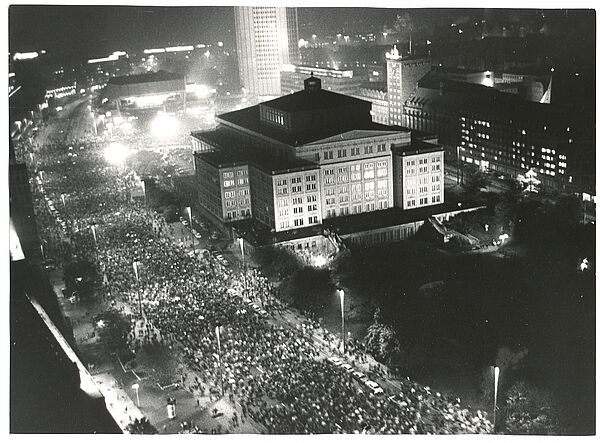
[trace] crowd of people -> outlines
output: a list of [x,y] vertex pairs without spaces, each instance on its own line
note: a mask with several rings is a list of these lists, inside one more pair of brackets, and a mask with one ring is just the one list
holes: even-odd
[[[128,171],[108,165],[103,158],[103,150],[109,141],[90,136],[83,140],[59,140],[39,146],[24,147],[34,154],[34,172],[43,171],[42,185],[35,181],[36,209],[42,237],[52,238],[59,246],[53,251],[65,260],[87,260],[95,264],[99,285],[104,285],[108,293],[127,304],[136,318],[142,318],[160,332],[160,341],[182,353],[184,363],[195,375],[195,386],[223,396],[241,407],[241,420],[251,419],[267,432],[277,434],[335,433],[415,434],[488,433],[492,428],[485,415],[464,409],[458,401],[447,398],[405,378],[398,377],[395,383],[401,387],[382,395],[375,395],[348,372],[332,364],[326,357],[332,350],[314,338],[319,325],[307,320],[304,327],[292,327],[281,318],[284,307],[268,280],[255,269],[234,271],[224,266],[210,254],[194,255],[172,241],[167,234],[169,227],[161,217],[129,198],[127,192]],[[364,350],[357,343],[352,350],[358,359],[364,358]],[[55,202],[55,211],[48,211],[45,195]],[[65,225],[55,223],[56,216],[65,221]],[[330,339],[332,334],[324,334],[324,340]]]

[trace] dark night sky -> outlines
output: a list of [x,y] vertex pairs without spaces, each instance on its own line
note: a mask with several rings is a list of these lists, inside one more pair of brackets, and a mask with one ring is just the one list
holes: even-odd
[[[9,8],[9,45],[11,52],[46,49],[49,53],[57,53],[76,56],[104,56],[115,50],[126,50],[182,44],[213,43],[220,40],[231,46],[235,44],[233,7],[198,7],[182,6],[178,7],[112,6],[40,6],[16,5]],[[299,8],[299,22],[310,24],[310,32],[337,32],[345,22],[356,23],[375,22],[379,27],[384,24],[392,25],[398,10],[392,9],[321,8]]]

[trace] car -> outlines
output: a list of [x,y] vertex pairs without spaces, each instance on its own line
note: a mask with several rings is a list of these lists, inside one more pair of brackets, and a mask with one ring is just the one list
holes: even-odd
[[337,366],[341,366],[343,363],[339,358],[335,357],[331,357],[327,360],[330,362],[334,365]]
[[185,220],[186,219],[182,216],[183,217],[179,217],[180,222],[182,222],[182,224]]
[[364,383],[371,391],[373,395],[380,395],[384,393],[384,392],[380,385],[377,383],[371,380],[367,379]]
[[200,233],[196,232],[195,231],[194,235],[196,239],[201,239],[201,237],[202,237]]
[[184,220],[181,222],[184,226],[188,226],[189,224],[190,223],[186,220]]
[[199,223],[201,228],[204,229],[206,229],[206,224],[203,222],[201,222]]
[[359,381],[363,381],[367,379],[367,376],[363,373],[359,371],[354,371],[352,374],[352,375],[355,379]]
[[353,368],[350,364],[346,363],[344,365],[343,363],[340,367],[347,371],[348,373],[352,373],[353,372]]
[[403,407],[407,406],[408,404],[407,402],[399,399],[396,395],[391,395],[393,396],[388,397],[388,400],[398,406]]
[[262,309],[259,311],[262,316],[264,316],[268,315],[267,311],[263,309]]

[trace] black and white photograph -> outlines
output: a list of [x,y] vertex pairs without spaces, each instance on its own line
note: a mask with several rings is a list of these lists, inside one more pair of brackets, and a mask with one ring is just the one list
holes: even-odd
[[11,2],[5,6],[9,90],[3,109],[8,122],[6,247],[6,377],[7,433],[13,436],[80,434],[202,434],[240,439],[315,435],[354,434],[361,436],[405,435],[596,436],[596,13],[593,4],[482,2],[476,6],[445,2],[205,2],[170,3],[142,1],[103,4]]

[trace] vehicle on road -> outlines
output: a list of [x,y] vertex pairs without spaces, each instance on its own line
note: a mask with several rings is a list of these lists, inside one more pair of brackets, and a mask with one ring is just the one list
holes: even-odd
[[350,364],[346,363],[344,365],[343,363],[340,367],[347,371],[345,372],[351,373],[355,370],[353,368]]
[[371,391],[374,395],[380,395],[384,393],[383,389],[381,387],[379,384],[371,380],[367,379],[364,383]]
[[200,233],[196,232],[195,231],[194,235],[196,239],[201,239],[202,237]]
[[341,366],[343,363],[339,358],[335,357],[331,357],[327,359],[329,362],[336,366]]
[[363,381],[363,382],[369,378],[363,373],[359,371],[354,371],[352,374],[353,378],[354,378],[359,381]]

